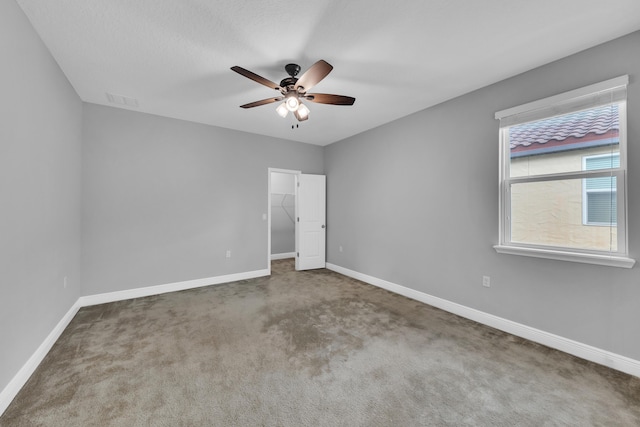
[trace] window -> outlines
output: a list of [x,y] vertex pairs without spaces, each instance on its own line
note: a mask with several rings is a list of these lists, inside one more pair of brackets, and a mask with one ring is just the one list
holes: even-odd
[[626,89],[628,75],[498,112],[495,117],[500,121],[500,242],[495,247],[498,252],[625,267],[632,267],[635,261],[628,258],[626,231]]

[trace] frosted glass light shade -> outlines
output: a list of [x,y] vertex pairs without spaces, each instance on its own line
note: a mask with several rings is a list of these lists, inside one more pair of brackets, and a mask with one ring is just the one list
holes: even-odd
[[289,111],[285,103],[284,102],[278,106],[276,110],[279,115],[283,118],[287,118],[286,117]]
[[299,121],[303,121],[308,119],[310,111],[304,104],[300,103],[298,108],[294,113],[296,117]]

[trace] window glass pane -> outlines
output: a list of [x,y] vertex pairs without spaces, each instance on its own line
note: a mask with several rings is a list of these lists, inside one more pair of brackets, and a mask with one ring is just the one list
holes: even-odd
[[[619,109],[617,103],[587,110],[562,115],[509,127],[510,167],[510,177],[517,177],[584,171],[583,157],[605,154],[619,153]],[[619,157],[594,157],[587,166],[589,170],[619,167]]]
[[[511,184],[510,190],[511,196],[511,242],[517,243],[591,250],[610,251],[617,251],[617,227],[615,223],[608,227],[587,225],[583,224],[583,190],[585,183],[583,179],[565,179],[559,180]],[[610,203],[613,192],[605,192],[605,200],[599,199],[597,195],[593,200],[594,214],[605,220],[615,218],[615,204]],[[608,209],[608,211],[595,213],[595,209]]]

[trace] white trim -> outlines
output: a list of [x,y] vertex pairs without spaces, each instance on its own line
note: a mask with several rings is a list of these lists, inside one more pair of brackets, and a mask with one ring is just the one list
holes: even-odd
[[284,259],[295,258],[295,252],[291,252],[289,253],[271,254],[271,260],[277,260]]
[[584,253],[561,250],[555,250],[538,248],[510,246],[506,245],[495,245],[494,248],[497,253],[558,260],[607,266],[613,267],[632,268],[635,263],[634,259],[622,256],[612,255],[607,255]]
[[178,291],[232,282],[266,276],[269,274],[267,269],[253,271],[212,277],[178,282],[167,284],[131,289],[80,297],[78,301],[82,307],[149,296]]
[[600,92],[628,85],[629,79],[629,75],[624,75],[618,77],[566,92],[548,97],[517,106],[501,110],[495,113],[495,119],[499,120],[504,118],[525,112],[536,110],[565,102],[574,99]]
[[27,361],[6,386],[0,393],[0,415],[2,415],[18,393],[26,383],[43,360],[62,333],[71,321],[81,307],[78,299],[53,329]]
[[640,361],[623,356],[528,326],[465,306],[406,287],[329,263],[327,263],[326,268],[339,273],[387,290],[441,309],[491,327],[544,345],[601,365],[635,376],[640,378]]

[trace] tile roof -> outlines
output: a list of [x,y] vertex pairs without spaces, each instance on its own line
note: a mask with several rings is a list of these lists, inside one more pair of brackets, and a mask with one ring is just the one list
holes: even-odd
[[556,141],[560,142],[570,140],[574,142],[581,138],[595,139],[599,136],[608,137],[612,131],[617,134],[619,127],[618,105],[614,104],[554,117],[547,119],[514,126],[510,127],[510,149],[526,149]]

